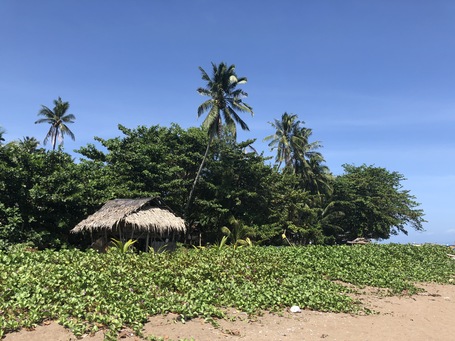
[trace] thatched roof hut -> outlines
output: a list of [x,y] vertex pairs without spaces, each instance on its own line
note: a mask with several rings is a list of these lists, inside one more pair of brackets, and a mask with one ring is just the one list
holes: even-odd
[[140,198],[138,199],[116,199],[108,201],[99,210],[82,221],[71,230],[71,233],[89,232],[92,234],[103,235],[106,242],[108,235],[123,239],[145,239],[148,247],[150,236],[168,236],[172,233],[179,232],[183,233],[187,231],[184,220],[176,215],[157,198]]
[[365,238],[357,238],[351,241],[347,241],[348,244],[355,245],[365,245],[370,243],[371,241],[369,239]]

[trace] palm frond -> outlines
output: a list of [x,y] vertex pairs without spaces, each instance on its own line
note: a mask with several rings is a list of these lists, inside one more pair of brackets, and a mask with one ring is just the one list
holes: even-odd
[[202,75],[202,79],[206,81],[210,81],[210,78],[206,72],[203,68],[199,66],[199,70],[201,71]]
[[52,123],[52,120],[48,118],[43,118],[41,119],[40,119],[36,121],[35,120],[35,124],[46,123]]
[[223,117],[225,122],[226,130],[230,132],[233,136],[235,139],[237,135],[237,131],[235,122],[231,114],[230,109],[233,110],[229,107],[226,107],[223,111]]
[[209,136],[214,136],[212,132],[216,132],[220,129],[218,127],[219,117],[218,109],[216,106],[212,106],[212,107],[202,124],[203,127],[209,131]]
[[212,94],[210,90],[203,88],[198,88],[197,91],[200,95],[207,96],[211,96]]
[[52,110],[47,107],[43,105],[41,109],[38,114],[39,115],[44,116],[49,119],[53,119],[55,118],[55,114]]
[[214,103],[213,99],[209,99],[201,104],[198,108],[198,117],[199,117],[207,111],[210,111],[214,105]]
[[65,125],[61,125],[60,130],[62,139],[64,134],[65,136],[65,134],[70,136],[72,140],[75,140],[75,136],[73,132]]
[[63,122],[68,123],[74,123],[75,117],[73,114],[67,114],[69,115],[62,116],[61,119]]
[[231,107],[228,107],[229,113],[230,115],[228,116],[232,116],[236,123],[237,122],[241,126],[242,130],[250,131],[248,126],[240,117]]
[[253,116],[254,116],[254,114],[251,107],[247,104],[241,101],[234,101],[232,104],[233,107],[239,111],[249,113]]
[[232,97],[236,98],[237,99],[245,98],[248,97],[248,93],[241,89],[237,89],[232,92]]

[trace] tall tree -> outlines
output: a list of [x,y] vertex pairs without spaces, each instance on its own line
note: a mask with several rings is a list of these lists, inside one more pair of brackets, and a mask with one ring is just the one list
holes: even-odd
[[50,138],[52,142],[53,151],[56,148],[57,137],[62,145],[64,135],[69,135],[75,141],[75,137],[72,131],[68,128],[67,123],[74,123],[75,117],[73,114],[65,114],[69,108],[69,102],[63,102],[59,96],[58,99],[54,101],[54,108],[53,110],[43,105],[41,109],[38,114],[40,116],[45,116],[35,122],[35,124],[42,123],[47,123],[51,125],[51,126],[43,142],[46,144]]
[[265,137],[264,141],[269,141],[269,147],[277,152],[275,160],[277,164],[276,168],[280,169],[284,161],[284,171],[298,175],[302,181],[304,189],[310,190],[313,193],[320,193],[322,188],[320,185],[327,184],[331,177],[330,173],[327,167],[323,165],[324,159],[321,153],[316,150],[321,147],[320,141],[310,142],[310,138],[312,134],[312,129],[302,126],[303,122],[298,119],[297,115],[293,114],[289,114],[285,112],[282,116],[280,120],[275,119],[275,121],[270,123],[275,129],[275,134]]
[[344,213],[343,218],[337,220],[337,225],[343,229],[343,233],[337,237],[341,240],[348,240],[358,237],[363,237],[377,239],[388,239],[392,235],[396,235],[401,232],[407,235],[407,228],[411,227],[418,231],[423,231],[424,215],[423,210],[417,208],[418,204],[408,190],[404,190],[401,182],[405,180],[404,176],[397,172],[390,172],[384,168],[363,165],[359,167],[352,165],[343,165],[346,174],[336,177],[333,199],[339,211]]
[[304,127],[300,127],[295,133],[298,137],[298,142],[293,147],[293,165],[294,171],[301,179],[304,188],[314,194],[322,194],[320,193],[330,194],[332,190],[331,187],[331,182],[333,178],[328,167],[324,163],[325,161],[322,155],[317,149],[321,148],[321,145],[319,141],[309,142],[312,134],[312,129]]
[[331,195],[333,191],[333,182],[334,178],[328,167],[324,164],[325,160],[319,152],[315,154],[311,155],[307,162],[307,171],[305,181],[306,179],[306,187],[311,193],[316,194],[322,194]]
[[310,142],[310,138],[312,134],[312,129],[304,127],[299,127],[293,134],[298,137],[297,142],[293,146],[293,164],[295,172],[300,174],[304,176],[304,178],[309,178],[311,174],[310,159],[317,160],[322,163],[324,160],[321,153],[316,150],[322,147],[319,141]]
[[299,135],[295,133],[299,131],[300,122],[295,114],[289,114],[286,112],[282,115],[281,120],[275,119],[274,122],[269,122],[275,130],[274,134],[266,137],[263,141],[270,141],[269,146],[272,150],[276,150],[276,160],[279,169],[284,161],[285,168],[292,168],[292,154],[296,144],[301,143]]
[[237,112],[243,112],[253,114],[252,108],[247,104],[243,102],[243,98],[249,96],[246,92],[238,88],[238,85],[246,83],[247,77],[238,77],[235,71],[235,65],[228,66],[223,62],[218,65],[212,63],[212,77],[210,77],[202,67],[198,67],[202,74],[202,79],[206,82],[206,86],[197,89],[198,93],[209,98],[198,107],[198,118],[205,113],[208,113],[202,125],[208,132],[208,140],[206,150],[196,175],[187,201],[186,208],[187,213],[193,197],[195,188],[208,155],[211,143],[214,138],[221,136],[223,129],[230,133],[235,139],[236,135],[236,122],[244,130],[249,130],[248,126],[241,118]]

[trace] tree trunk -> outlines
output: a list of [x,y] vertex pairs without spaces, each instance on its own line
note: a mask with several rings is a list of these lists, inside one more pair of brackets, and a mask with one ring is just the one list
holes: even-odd
[[56,133],[53,137],[52,141],[53,151],[55,151],[56,142],[57,138],[57,131]]
[[209,137],[209,139],[205,153],[202,160],[192,186],[186,205],[185,212],[185,214],[186,218],[189,214],[189,208],[191,204],[193,197],[195,188],[200,176],[202,170],[207,158],[211,143],[213,139],[213,137]]

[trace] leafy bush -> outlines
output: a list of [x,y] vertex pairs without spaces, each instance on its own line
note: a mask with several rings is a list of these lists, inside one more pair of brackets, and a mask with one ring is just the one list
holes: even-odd
[[19,211],[16,207],[10,208],[5,207],[5,205],[0,202],[0,249],[6,249],[20,239],[22,232],[20,228],[22,224],[22,219]]

